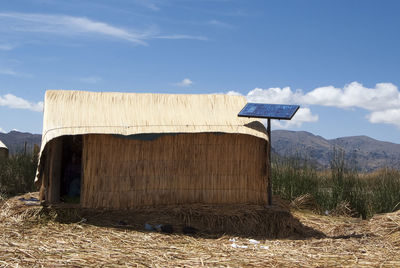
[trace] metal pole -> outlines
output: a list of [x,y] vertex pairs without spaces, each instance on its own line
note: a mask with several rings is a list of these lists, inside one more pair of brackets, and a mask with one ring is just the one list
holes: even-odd
[[271,120],[269,117],[268,119],[267,134],[268,138],[267,149],[267,157],[268,161],[267,162],[267,189],[268,201],[268,205],[271,206],[272,204],[272,190],[271,171]]

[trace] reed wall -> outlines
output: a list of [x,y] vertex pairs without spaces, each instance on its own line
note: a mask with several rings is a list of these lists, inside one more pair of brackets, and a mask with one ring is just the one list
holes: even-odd
[[83,174],[81,198],[81,207],[92,208],[102,208],[123,209],[164,204],[189,204],[194,203],[217,204],[237,204],[242,203],[265,204],[267,200],[266,140],[248,135],[234,134],[197,133],[191,134],[165,135],[151,141],[147,141],[123,138],[110,135],[94,134],[84,136],[82,161],[83,167]]

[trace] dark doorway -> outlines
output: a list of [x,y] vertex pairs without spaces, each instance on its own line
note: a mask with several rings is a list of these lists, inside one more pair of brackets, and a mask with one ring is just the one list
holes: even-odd
[[73,136],[64,136],[63,138],[62,147],[63,145],[62,152],[61,183],[60,192],[61,202],[72,203],[80,203],[81,186],[82,154],[82,135],[75,135]]

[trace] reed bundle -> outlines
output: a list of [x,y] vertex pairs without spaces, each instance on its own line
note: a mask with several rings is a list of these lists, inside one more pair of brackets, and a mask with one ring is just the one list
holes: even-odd
[[351,202],[345,201],[341,201],[330,213],[331,215],[338,216],[342,216],[351,217],[355,215],[356,214],[354,210],[351,208],[350,203]]
[[393,241],[397,247],[400,247],[400,210],[392,213],[388,213],[374,216],[369,223],[370,228],[373,233],[382,237],[389,240]]
[[296,198],[290,203],[290,206],[295,209],[302,210],[319,211],[319,207],[315,199],[311,194],[307,193]]

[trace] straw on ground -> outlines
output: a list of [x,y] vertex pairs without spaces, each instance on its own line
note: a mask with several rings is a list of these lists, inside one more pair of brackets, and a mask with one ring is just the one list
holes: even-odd
[[25,206],[15,198],[1,202],[0,218],[0,266],[18,267],[93,267],[101,265],[119,267],[161,267],[172,266],[179,267],[208,266],[237,267],[244,266],[249,267],[282,266],[292,267],[301,266],[345,266],[368,267],[375,266],[394,267],[400,265],[400,254],[400,211],[393,213],[376,216],[369,221],[346,217],[319,216],[310,212],[295,211],[294,214],[304,225],[322,232],[327,236],[323,238],[313,237],[305,239],[256,239],[261,243],[254,243],[251,236],[235,237],[224,235],[212,238],[205,236],[194,237],[181,234],[170,235],[118,226],[98,226],[80,221],[73,223],[63,223],[52,220],[44,220],[40,215],[40,207]]

